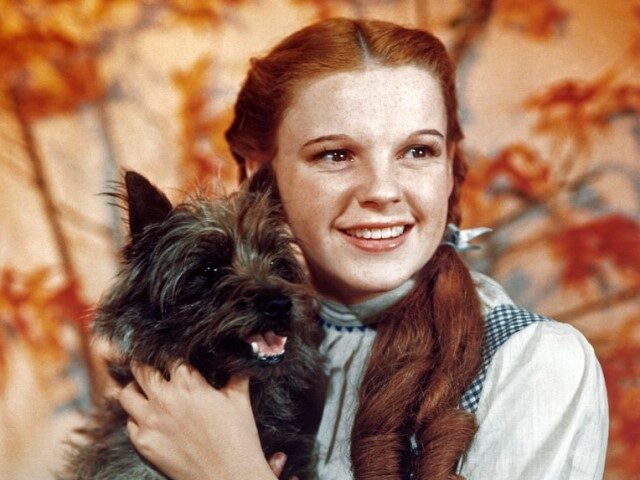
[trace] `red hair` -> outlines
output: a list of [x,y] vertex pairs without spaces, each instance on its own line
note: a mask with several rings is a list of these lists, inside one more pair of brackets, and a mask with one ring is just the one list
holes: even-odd
[[[469,271],[450,246],[440,246],[420,272],[420,280],[405,298],[379,315],[379,322],[374,322],[377,333],[359,391],[359,402],[351,437],[351,458],[355,479],[402,479],[407,468],[406,452],[410,435],[416,434],[421,453],[416,466],[417,479],[443,479],[456,478],[453,473],[457,459],[467,449],[476,429],[474,416],[458,408],[460,398],[476,374],[480,364],[483,324],[479,303]],[[453,152],[454,187],[449,199],[448,221],[459,224],[460,216],[458,205],[460,187],[466,174],[466,164],[457,145],[463,137],[458,118],[455,85],[455,68],[441,42],[429,33],[381,21],[335,18],[313,24],[288,36],[261,59],[251,59],[251,67],[236,101],[234,121],[226,133],[227,142],[245,177],[245,159],[268,161],[277,153],[276,133],[285,112],[299,90],[312,81],[337,72],[361,70],[371,65],[394,66],[414,65],[425,69],[439,80],[447,116],[447,145]]]

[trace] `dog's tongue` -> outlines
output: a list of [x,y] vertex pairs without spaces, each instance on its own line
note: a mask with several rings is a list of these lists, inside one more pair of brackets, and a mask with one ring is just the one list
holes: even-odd
[[283,353],[287,337],[278,336],[271,330],[266,332],[254,334],[249,336],[244,339],[248,344],[256,343],[258,347],[258,352],[263,355],[274,355]]

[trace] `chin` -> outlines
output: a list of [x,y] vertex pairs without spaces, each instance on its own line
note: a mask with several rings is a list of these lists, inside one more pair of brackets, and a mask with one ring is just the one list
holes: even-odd
[[351,293],[347,295],[342,295],[342,302],[346,304],[353,304],[362,302],[389,291],[393,290],[406,282],[413,274],[405,274],[407,275],[388,276],[382,281],[370,282],[372,281],[361,281],[360,279],[348,283],[351,287]]

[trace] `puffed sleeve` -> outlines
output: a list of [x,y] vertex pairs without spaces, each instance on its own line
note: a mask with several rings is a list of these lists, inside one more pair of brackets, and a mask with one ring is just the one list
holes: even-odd
[[479,428],[467,453],[461,462],[460,472],[467,480],[508,479],[536,480],[540,479],[561,480],[602,479],[604,467],[608,432],[608,404],[602,371],[591,346],[580,332],[569,325],[553,321],[543,321],[530,325],[514,335],[496,352],[487,371],[484,388],[476,414]]

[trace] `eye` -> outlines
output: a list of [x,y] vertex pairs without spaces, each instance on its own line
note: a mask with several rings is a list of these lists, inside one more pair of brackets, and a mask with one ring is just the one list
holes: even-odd
[[269,262],[271,267],[279,276],[288,281],[294,283],[301,281],[300,269],[297,265],[283,259],[274,259]]
[[351,154],[348,150],[344,149],[331,150],[323,149],[322,151],[314,156],[314,160],[323,160],[333,162],[338,162],[351,161],[353,158]]
[[403,157],[414,158],[427,158],[436,157],[440,155],[441,151],[440,146],[433,144],[429,145],[414,145],[406,149],[403,153]]
[[195,275],[198,278],[207,282],[214,282],[218,280],[223,276],[224,270],[223,268],[219,266],[212,263],[206,263],[196,270]]

